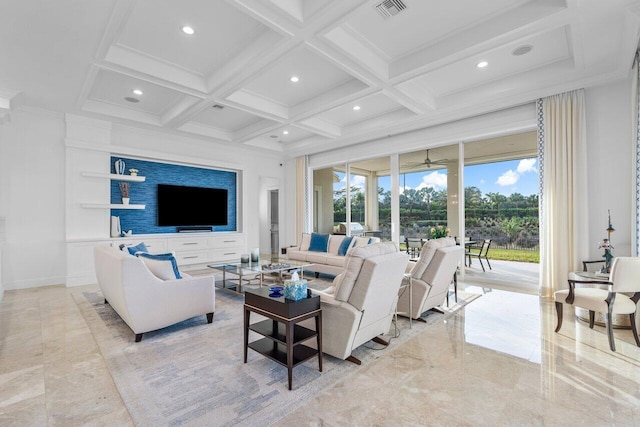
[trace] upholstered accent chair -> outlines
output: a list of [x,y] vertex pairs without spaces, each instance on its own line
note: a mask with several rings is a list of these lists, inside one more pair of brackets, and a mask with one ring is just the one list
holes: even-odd
[[395,311],[399,290],[409,258],[406,253],[400,252],[396,244],[391,242],[383,242],[349,249],[343,272],[333,280],[333,286],[323,292],[313,291],[321,297],[322,316],[323,352],[338,358],[360,364],[360,360],[352,356],[352,351],[361,345],[371,340],[385,345],[389,344],[379,336],[388,333]]
[[428,241],[421,249],[419,259],[415,262],[410,263],[409,271],[412,282],[412,307],[409,306],[409,296],[408,287],[401,289],[398,304],[398,313],[408,313],[414,319],[420,320],[422,313],[442,305],[448,295],[449,289],[464,252],[463,246],[456,245],[454,238],[446,237]]
[[[563,318],[563,304],[568,304],[589,310],[589,327],[593,329],[595,312],[601,312],[605,314],[606,326],[611,351],[616,351],[613,332],[612,322],[614,314],[629,314],[630,322],[636,344],[640,348],[640,340],[638,335],[635,316],[637,309],[637,304],[640,299],[640,258],[634,257],[618,257],[613,260],[609,281],[585,281],[568,279],[569,289],[558,290],[554,293],[557,316],[556,334],[561,329]],[[588,285],[607,285],[608,289],[589,287],[576,288],[575,284]],[[634,293],[630,297],[624,293]]]
[[183,273],[181,279],[163,280],[155,276],[149,269],[143,260],[129,253],[110,246],[97,246],[94,250],[95,267],[98,283],[105,299],[134,333],[136,342],[140,342],[144,333],[163,328],[196,316],[206,315],[208,323],[212,323],[215,307],[215,288],[212,277],[203,277],[195,278]]

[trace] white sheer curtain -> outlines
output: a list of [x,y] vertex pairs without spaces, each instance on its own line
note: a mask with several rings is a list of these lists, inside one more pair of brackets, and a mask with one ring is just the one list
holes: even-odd
[[634,190],[635,202],[633,206],[634,210],[633,215],[635,225],[632,229],[633,235],[632,256],[640,256],[640,132],[639,128],[640,124],[640,97],[639,92],[640,71],[638,62],[640,54],[636,53],[632,70],[632,132],[634,144],[633,143],[634,150],[633,154],[635,161],[635,183]]
[[544,135],[543,192],[541,231],[541,260],[540,293],[542,297],[551,298],[555,290],[567,287],[568,272],[578,269],[582,260],[587,259],[589,246],[587,201],[586,192],[586,138],[584,90],[579,90],[548,97],[542,99]]

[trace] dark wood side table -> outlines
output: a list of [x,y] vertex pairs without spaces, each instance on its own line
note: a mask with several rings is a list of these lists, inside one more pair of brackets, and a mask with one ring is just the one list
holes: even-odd
[[[270,290],[266,288],[245,290],[244,318],[244,363],[247,363],[248,347],[270,359],[288,368],[288,388],[292,389],[292,368],[317,355],[318,359],[319,371],[322,372],[322,311],[320,307],[320,297],[316,295],[297,301],[289,300],[282,297],[273,298],[269,296]],[[315,318],[315,331],[296,324],[310,318]],[[269,318],[258,323],[250,324],[250,315],[253,312]],[[303,344],[303,342],[315,336],[317,343],[317,350]],[[250,330],[265,337],[249,343],[248,339]]]

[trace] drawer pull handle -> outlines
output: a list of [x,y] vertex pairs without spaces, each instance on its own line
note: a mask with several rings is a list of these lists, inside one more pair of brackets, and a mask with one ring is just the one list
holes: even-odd
[[226,253],[223,255],[234,255],[237,253],[233,252],[229,252],[231,253]]
[[200,257],[198,256],[187,256],[183,257],[183,259],[195,259]]
[[183,243],[183,245],[198,245],[198,243],[196,242],[187,242]]
[[225,240],[224,243],[230,243],[235,242],[235,240]]

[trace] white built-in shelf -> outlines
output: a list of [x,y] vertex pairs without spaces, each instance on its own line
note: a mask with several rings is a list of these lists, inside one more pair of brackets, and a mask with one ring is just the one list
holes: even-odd
[[147,177],[141,176],[134,176],[122,174],[105,173],[95,172],[90,172],[86,171],[81,173],[82,176],[99,178],[107,178],[112,180],[134,182],[144,182]]
[[90,203],[84,203],[80,205],[82,208],[105,209],[119,209],[138,210],[145,209],[146,205],[142,204],[131,204],[127,205],[121,204],[112,204]]

